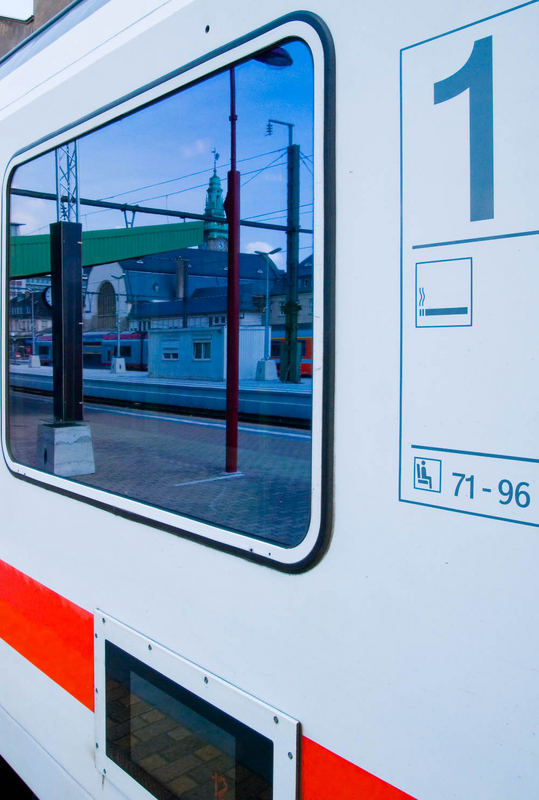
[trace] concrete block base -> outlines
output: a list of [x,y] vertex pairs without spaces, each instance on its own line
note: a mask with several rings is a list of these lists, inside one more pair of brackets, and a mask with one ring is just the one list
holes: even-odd
[[274,380],[278,379],[276,364],[273,359],[262,359],[257,362],[256,376],[256,380],[263,381]]
[[37,355],[31,355],[29,359],[29,367],[32,368],[37,368],[41,366],[40,357]]
[[125,373],[126,369],[125,362],[125,358],[113,357],[111,365],[111,372],[115,374],[120,374]]
[[69,477],[95,473],[95,465],[91,432],[90,426],[86,423],[41,423],[38,428],[37,457],[37,465],[39,469],[58,476]]

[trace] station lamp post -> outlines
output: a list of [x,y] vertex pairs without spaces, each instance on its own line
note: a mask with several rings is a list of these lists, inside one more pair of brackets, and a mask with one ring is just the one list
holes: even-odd
[[30,290],[31,308],[32,344],[32,356],[36,356],[36,343],[35,320],[34,297],[34,292],[32,287]]
[[120,296],[120,282],[123,276],[121,275],[110,275],[117,281],[116,304],[116,317],[117,339],[116,356],[118,360],[120,357]]
[[267,125],[267,135],[271,135],[273,131],[273,125],[280,125],[288,128],[287,167],[287,297],[284,305],[285,321],[285,341],[281,356],[280,380],[284,382],[300,383],[300,359],[297,339],[298,325],[298,313],[301,307],[298,303],[299,234],[300,226],[299,222],[300,150],[299,145],[293,143],[293,124],[275,119],[269,119]]
[[269,276],[270,256],[282,251],[282,247],[278,247],[268,252],[256,250],[255,254],[259,255],[264,257],[266,266],[265,297],[265,326],[264,349],[264,360],[268,361],[270,357],[269,338],[270,317],[269,298]]
[[[237,169],[236,110],[236,80],[235,66],[231,66],[229,70],[230,92],[230,168],[227,178],[227,194],[224,205],[228,224],[228,278],[227,301],[227,373],[226,406],[226,473],[237,473],[238,459],[238,420],[239,398],[239,305],[240,267],[240,174]],[[290,66],[293,62],[291,57],[282,46],[262,51],[252,58],[257,61],[278,68]]]

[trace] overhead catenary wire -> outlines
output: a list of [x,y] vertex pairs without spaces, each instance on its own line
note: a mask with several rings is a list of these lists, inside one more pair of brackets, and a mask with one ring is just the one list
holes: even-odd
[[300,159],[304,166],[310,174],[312,176],[313,176],[313,172],[309,163],[308,162],[306,157],[301,153],[300,154]]
[[[286,214],[287,210],[286,208],[281,209],[267,212],[265,212],[260,214],[247,216],[244,218],[247,220],[253,220],[261,218],[278,214]],[[313,206],[313,202],[306,203],[300,204],[300,208],[304,208],[306,207]],[[303,213],[309,213],[307,212],[300,212]]]
[[[161,216],[169,216],[185,220],[209,221],[223,223],[223,218],[210,215],[172,209],[166,209],[122,203],[117,203],[80,197],[80,206],[87,205],[97,207],[103,207],[110,210],[133,211],[137,213]],[[12,189],[11,194],[18,196],[23,196],[37,199],[56,200],[56,194],[22,189]],[[288,230],[287,226],[264,222],[259,222],[251,220],[241,220],[240,225],[248,227],[284,231]],[[312,229],[300,229],[299,233],[312,233]]]
[[[274,166],[278,166],[284,157],[285,152],[281,152],[278,156],[265,166],[254,172],[249,179],[245,181],[241,184],[242,188],[256,178],[266,170]],[[244,174],[250,174],[249,172]]]
[[[137,205],[145,202],[167,198],[199,189],[207,187],[207,183],[203,183],[175,191],[143,198],[137,201],[136,204],[125,204],[127,206]],[[110,207],[109,205],[105,208],[98,211],[88,212],[85,217],[93,216],[97,214],[105,213]],[[267,165],[264,169],[272,169],[280,166],[280,163],[272,163],[271,165]],[[254,173],[259,174],[262,170],[253,170],[242,174],[245,175],[250,175]],[[105,198],[102,203],[108,202]],[[18,190],[13,190],[16,195]],[[121,203],[122,207],[125,205]]]
[[[98,210],[84,213],[85,221],[91,216],[105,213],[111,210],[129,210],[136,213],[163,214],[163,209],[145,209],[139,205],[148,201],[165,198],[167,207],[169,198],[175,195],[185,193],[206,187],[207,183],[203,183],[170,192],[143,198],[139,200],[134,204],[125,203],[113,203],[108,200],[112,197],[118,197],[138,190],[134,189],[101,198],[97,200],[84,199],[81,205],[104,206]],[[270,163],[261,168],[242,173],[253,176],[242,185],[245,185],[268,169],[273,169],[280,166],[283,157],[286,153],[286,148],[279,149],[241,159],[242,162],[251,161],[268,155],[279,154]],[[273,211],[245,218],[241,223],[254,227],[270,227],[277,230],[285,230],[287,226],[277,226],[251,221],[261,217],[271,217],[278,212]],[[56,201],[56,195],[48,193],[13,188],[11,194]],[[170,216],[186,219],[207,219],[206,215],[200,215],[187,212],[182,212],[166,208]],[[207,173],[207,170],[201,170],[184,176],[147,185],[139,189],[148,188],[154,185],[162,185],[169,182],[173,182],[197,175]],[[47,229],[47,224],[34,229],[35,233]],[[222,164],[221,169],[227,166]],[[312,231],[303,231],[308,233]]]
[[[114,194],[102,197],[101,200],[112,200],[118,197],[158,186],[183,180],[190,177],[194,177],[201,174],[207,174],[208,168],[173,178],[163,180],[137,187]],[[238,163],[243,163],[254,160],[283,151],[283,147],[278,149],[247,157],[242,159],[238,159]],[[222,164],[218,167],[218,171],[225,169],[231,165],[227,162]]]

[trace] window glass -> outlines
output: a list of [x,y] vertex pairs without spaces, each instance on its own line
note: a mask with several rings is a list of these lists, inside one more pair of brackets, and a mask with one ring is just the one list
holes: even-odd
[[[288,547],[298,545],[308,530],[311,511],[313,284],[313,223],[313,64],[309,48],[301,40],[287,40],[105,125],[16,167],[10,185],[9,296],[8,306],[9,376],[8,446],[13,461],[156,508]],[[231,162],[231,72],[235,80],[240,210],[238,337],[234,346],[228,309],[230,240],[224,201]],[[82,227],[80,267],[55,264],[57,220],[64,221],[64,233],[78,220]],[[226,373],[231,345],[237,354],[239,412],[235,469],[230,466],[231,383]],[[85,443],[66,451],[65,427],[75,425]],[[54,278],[63,267],[78,283],[78,287],[55,289]],[[62,332],[57,321],[61,308],[71,312]],[[64,406],[66,385],[73,395]]]
[[195,341],[193,344],[193,358],[197,360],[211,360],[211,341]]
[[106,755],[159,800],[214,800],[219,797],[228,800],[273,800],[273,742],[161,674],[107,641],[105,647],[106,689]]

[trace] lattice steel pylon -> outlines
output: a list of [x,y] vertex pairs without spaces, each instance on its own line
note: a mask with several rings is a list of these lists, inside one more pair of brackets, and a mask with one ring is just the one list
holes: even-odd
[[78,174],[77,141],[73,141],[59,147],[55,151],[57,210],[57,221],[79,222],[79,210],[80,206],[79,197]]

